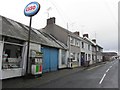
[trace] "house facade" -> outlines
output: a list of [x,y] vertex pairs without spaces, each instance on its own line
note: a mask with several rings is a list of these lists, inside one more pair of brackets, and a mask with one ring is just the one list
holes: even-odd
[[47,20],[47,25],[43,30],[43,32],[50,34],[58,40],[63,43],[67,46],[69,50],[68,49],[69,52],[67,54],[68,58],[67,56],[67,63],[71,62],[70,58],[71,59],[72,57],[72,63],[71,64],[72,66],[70,67],[77,67],[81,65],[80,62],[81,62],[80,59],[81,61],[80,57],[81,53],[80,48],[80,39],[81,41],[80,37],[79,37],[75,34],[59,26],[55,24],[55,18],[54,17]]
[[117,56],[117,53],[115,52],[104,52],[102,53],[103,55],[103,61],[109,61],[113,59],[113,58]]
[[96,45],[96,52],[97,56],[96,54],[97,58],[97,62],[102,62],[103,60],[103,54],[102,56],[103,49],[100,45]]
[[92,44],[88,38],[89,38],[88,34],[84,34],[83,37],[83,39],[81,43],[81,63],[84,67],[84,65],[88,60],[89,64],[90,64],[94,63],[92,61]]

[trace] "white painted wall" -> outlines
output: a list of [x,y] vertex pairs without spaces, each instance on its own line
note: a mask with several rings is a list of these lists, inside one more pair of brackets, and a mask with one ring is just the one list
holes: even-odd
[[88,50],[88,43],[84,42],[84,48],[82,48],[82,41],[81,43],[81,47],[80,45],[81,52],[85,52],[86,55],[87,53],[87,60],[88,58],[88,54],[90,54],[90,64],[93,64],[92,57],[92,48],[91,44],[89,44],[90,46],[90,50]]
[[66,50],[66,53],[65,64],[62,64],[62,49],[59,49],[59,69],[66,68],[67,66],[67,59],[68,55]]
[[4,42],[0,41],[0,79],[2,79],[2,59],[3,47],[3,43]]

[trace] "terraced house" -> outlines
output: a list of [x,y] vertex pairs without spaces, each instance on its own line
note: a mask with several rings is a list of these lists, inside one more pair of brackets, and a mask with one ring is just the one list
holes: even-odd
[[[59,26],[55,24],[55,18],[53,18],[55,17],[51,18],[47,20],[47,24],[45,28],[44,27],[43,32],[47,33],[51,35],[61,42],[65,44],[68,48],[70,50],[68,50],[69,52],[67,56],[69,56],[67,60],[68,64],[70,62],[72,62],[72,67],[84,66],[87,63],[85,62],[89,62],[89,64],[92,64],[98,61],[95,60],[99,59],[100,62],[102,58],[102,54],[101,53],[103,48],[96,44],[96,43],[89,39],[88,34],[84,34],[83,37],[80,37],[79,32],[70,32],[70,31]],[[70,60],[72,57],[72,61]],[[99,49],[97,52],[98,47]]]
[[[78,67],[86,65],[86,62],[90,62],[88,63],[93,64],[97,62],[101,62],[102,60],[102,52],[103,48],[91,40],[89,38],[88,34],[84,34],[83,37],[80,37],[79,32],[70,32],[70,31],[55,24],[55,17],[47,19],[47,23],[46,27],[39,30],[37,29],[32,28],[31,32],[30,43],[30,53],[28,63],[27,62],[26,58],[27,56],[27,48],[28,48],[27,44],[29,27],[25,25],[15,21],[2,16],[0,16],[0,79],[4,79],[23,76],[26,74],[26,65],[28,64],[28,71],[29,73],[33,73],[32,69],[33,70],[34,69],[35,73],[40,70],[42,69],[43,74],[44,73],[53,71],[57,71],[57,70],[66,68],[70,67],[71,68]],[[33,62],[32,57],[35,54],[31,51],[35,51],[38,53],[42,53],[42,68],[37,65],[33,68],[32,66]]]

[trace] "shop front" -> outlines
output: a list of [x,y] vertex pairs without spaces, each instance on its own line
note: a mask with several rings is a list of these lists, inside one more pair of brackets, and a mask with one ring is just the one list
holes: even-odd
[[1,48],[0,52],[1,51],[0,53],[2,57],[3,58],[0,58],[2,62],[1,63],[1,79],[3,79],[15,77],[22,76],[23,72],[22,74],[23,70],[23,60],[25,56],[24,57],[25,53],[24,55],[25,51],[25,47],[24,43],[25,43],[24,41],[8,37],[3,37],[3,39],[0,43],[1,47],[0,50]]

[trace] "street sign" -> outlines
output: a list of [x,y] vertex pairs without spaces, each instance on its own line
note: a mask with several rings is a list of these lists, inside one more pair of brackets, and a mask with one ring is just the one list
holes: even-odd
[[40,4],[37,2],[33,2],[29,3],[25,8],[24,11],[25,16],[31,17],[32,16],[36,15],[40,9]]

